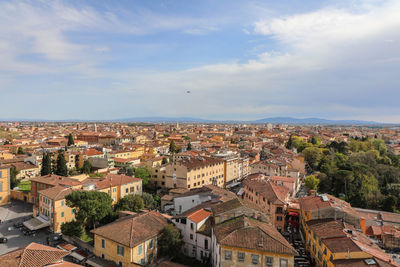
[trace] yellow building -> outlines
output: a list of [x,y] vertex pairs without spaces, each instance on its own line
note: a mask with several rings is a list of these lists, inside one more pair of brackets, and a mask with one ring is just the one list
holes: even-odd
[[65,223],[73,221],[75,218],[75,210],[67,206],[66,203],[65,197],[73,191],[73,188],[68,188],[61,186],[56,186],[51,188],[39,191],[39,216],[44,219],[50,222],[50,229],[54,232],[61,232],[61,226]]
[[10,166],[5,165],[1,165],[1,162],[0,165],[0,206],[3,205],[4,205],[10,202]]
[[219,187],[224,187],[224,174],[225,172],[223,160],[209,157],[184,157],[180,159],[175,159],[165,167],[165,186],[161,187],[172,188],[186,188],[188,189],[199,188],[203,186],[212,184]]
[[94,254],[102,258],[113,261],[121,266],[138,266],[134,264],[140,264],[144,265],[152,263],[157,258],[158,252],[158,247],[157,243],[163,229],[168,223],[167,219],[161,214],[155,211],[139,213],[131,216],[124,217],[114,222],[91,231],[94,235]]
[[105,178],[89,178],[83,181],[82,182],[83,186],[82,186],[84,190],[94,190],[102,192],[109,194],[112,199],[114,204],[120,199],[127,195],[131,194],[135,194],[142,195],[142,179],[134,177],[123,175],[108,174]]
[[212,265],[224,267],[253,266],[282,267],[294,267],[294,256],[298,255],[296,251],[276,229],[269,223],[259,221],[255,219],[244,216],[240,216],[220,223],[214,226],[212,240],[213,249]]
[[[327,194],[319,195],[314,194],[303,198],[300,201],[301,231],[305,239],[306,245],[306,249],[309,253],[316,266],[321,267],[346,266],[399,266],[382,250],[363,233],[365,228],[365,219],[359,218],[356,211],[346,202]],[[380,264],[383,260],[384,264]]]
[[115,158],[121,158],[125,159],[134,158],[139,158],[145,153],[144,146],[142,145],[136,147],[132,150],[114,151],[110,152],[109,155],[110,157]]

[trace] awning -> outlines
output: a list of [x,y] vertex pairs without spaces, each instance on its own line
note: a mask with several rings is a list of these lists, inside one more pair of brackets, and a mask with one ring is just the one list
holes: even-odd
[[69,255],[71,256],[78,260],[79,261],[81,261],[85,259],[85,257],[75,252],[73,252]]
[[44,219],[39,216],[40,217],[36,217],[24,222],[23,223],[24,226],[30,230],[37,230],[46,227],[50,225],[50,221],[48,221]]
[[289,212],[288,215],[291,216],[299,216],[299,214],[294,212]]

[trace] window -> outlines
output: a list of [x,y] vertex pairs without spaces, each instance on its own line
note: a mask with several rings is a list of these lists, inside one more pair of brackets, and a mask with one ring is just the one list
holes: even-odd
[[65,204],[64,200],[61,201],[61,206],[64,206]]
[[273,257],[266,256],[265,259],[265,266],[270,267],[274,266],[273,265]]
[[105,239],[101,239],[101,248],[103,248],[104,250],[105,246]]
[[225,260],[231,260],[232,258],[232,251],[226,250],[225,251]]
[[102,259],[105,259],[105,255],[103,254],[101,254]]
[[333,255],[331,254],[330,259],[331,263],[333,260]]
[[190,239],[193,240],[193,234],[190,234]]
[[113,193],[117,192],[116,191],[116,188],[113,188]]
[[205,249],[208,249],[208,239],[205,239],[204,241],[204,245]]
[[117,254],[121,256],[124,256],[124,247],[120,245],[118,245],[117,248]]
[[64,217],[64,212],[61,212],[61,217]]
[[182,219],[181,218],[181,223],[184,224],[186,224],[186,218]]
[[282,221],[282,216],[277,216],[277,221]]
[[144,261],[145,263],[144,258],[143,258],[141,259],[140,260],[140,264],[144,265]]
[[322,255],[321,251],[318,251],[318,258],[321,262],[322,260]]
[[75,209],[72,209],[71,212],[73,214],[75,214]]
[[288,267],[288,260],[286,259],[280,259],[280,267]]
[[259,262],[259,256],[257,255],[252,254],[251,256],[252,258],[252,264],[258,264]]
[[153,254],[152,252],[149,256],[149,263],[151,263],[152,262]]
[[190,227],[193,231],[194,226],[193,228],[193,223],[191,223]]
[[149,249],[152,249],[153,247],[153,240],[152,238],[149,242]]
[[118,265],[122,267],[123,265],[123,264],[120,260],[118,264]]
[[127,189],[126,187],[125,192],[128,193],[128,188]]
[[138,255],[141,255],[142,253],[142,245],[139,245],[138,250]]
[[240,262],[244,262],[245,257],[245,253],[243,252],[238,252],[238,261]]

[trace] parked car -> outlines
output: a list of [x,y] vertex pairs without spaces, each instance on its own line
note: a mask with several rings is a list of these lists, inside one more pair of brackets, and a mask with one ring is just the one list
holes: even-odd
[[0,243],[7,243],[8,241],[9,240],[5,237],[0,237]]

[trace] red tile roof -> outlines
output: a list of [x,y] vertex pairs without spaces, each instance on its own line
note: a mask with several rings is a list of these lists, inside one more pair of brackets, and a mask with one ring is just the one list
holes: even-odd
[[198,223],[204,220],[210,216],[211,214],[211,212],[204,209],[201,209],[194,212],[187,217],[189,219],[196,223]]
[[141,243],[161,233],[164,227],[168,224],[168,220],[161,214],[155,211],[150,211],[148,212],[140,213],[130,216],[123,217],[120,219],[114,222],[98,228],[91,232],[95,234],[106,238],[114,241],[118,243],[132,248]]
[[0,256],[1,266],[16,267],[32,267],[47,266],[47,265],[61,262],[64,257],[69,254],[69,252],[55,248],[43,245],[36,243],[32,243],[27,246],[10,252],[6,254]]

